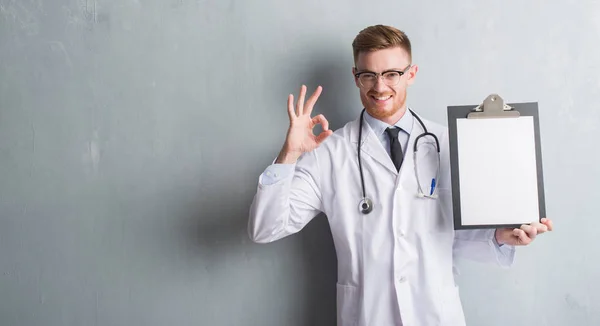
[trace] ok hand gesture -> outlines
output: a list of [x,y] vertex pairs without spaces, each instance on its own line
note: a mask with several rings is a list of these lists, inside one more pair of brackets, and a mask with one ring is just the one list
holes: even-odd
[[[293,102],[294,98],[291,93],[288,97],[288,113],[290,121],[290,125],[287,134],[285,143],[275,163],[295,163],[302,153],[312,151],[317,147],[329,136],[333,133],[329,128],[329,124],[325,117],[321,114],[314,117],[310,116],[316,102],[322,91],[322,87],[320,85],[304,104],[306,93],[306,86],[302,85],[298,101],[295,106]],[[313,134],[313,128],[321,123],[323,131],[318,135]]]

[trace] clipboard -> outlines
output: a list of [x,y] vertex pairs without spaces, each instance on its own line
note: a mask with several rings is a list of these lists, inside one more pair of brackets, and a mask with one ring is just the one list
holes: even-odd
[[503,99],[497,94],[491,94],[479,105],[448,106],[448,120],[454,229],[518,228],[522,225],[537,221],[546,216],[538,106],[537,102],[505,104]]

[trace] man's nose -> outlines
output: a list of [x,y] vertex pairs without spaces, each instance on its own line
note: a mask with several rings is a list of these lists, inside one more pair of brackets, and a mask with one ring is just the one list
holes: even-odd
[[376,91],[381,93],[382,92],[386,90],[387,90],[388,86],[385,84],[383,76],[377,76],[374,87],[372,88]]

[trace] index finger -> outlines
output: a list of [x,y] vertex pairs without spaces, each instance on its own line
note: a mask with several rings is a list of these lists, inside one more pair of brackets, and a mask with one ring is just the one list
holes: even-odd
[[306,103],[305,112],[306,113],[310,115],[316,102],[320,95],[322,91],[322,87],[320,86],[318,86],[314,93],[313,93],[307,101]]

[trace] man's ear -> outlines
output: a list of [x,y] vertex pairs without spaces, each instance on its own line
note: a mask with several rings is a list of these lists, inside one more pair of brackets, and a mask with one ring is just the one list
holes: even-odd
[[357,71],[356,67],[352,67],[352,74],[354,78],[355,84],[358,88],[359,86],[358,78],[356,78],[355,74],[356,74],[358,70]]
[[410,86],[411,85],[414,83],[418,69],[419,68],[418,65],[413,65],[409,70],[407,73],[408,77],[407,82]]

